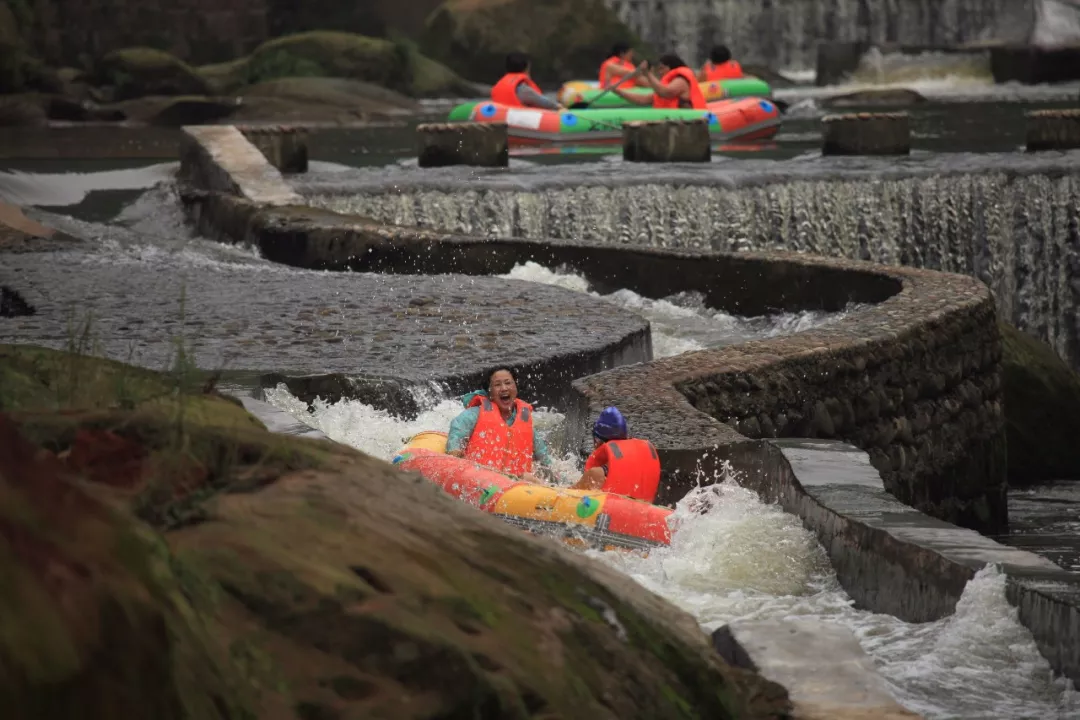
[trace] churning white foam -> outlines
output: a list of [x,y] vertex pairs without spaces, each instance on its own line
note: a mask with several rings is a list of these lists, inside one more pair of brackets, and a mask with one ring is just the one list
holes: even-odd
[[604,296],[591,290],[588,280],[574,273],[552,270],[532,261],[517,265],[501,277],[553,285],[577,292],[586,293],[636,313],[649,320],[652,331],[654,358],[667,357],[707,348],[804,331],[842,317],[844,313],[827,313],[811,311],[749,318],[732,315],[706,307],[700,296],[688,292],[662,299],[650,299],[624,288]]
[[761,502],[754,493],[735,484],[729,475],[720,483],[694,490],[676,507],[676,528],[670,548],[652,551],[646,558],[628,554],[589,552],[594,557],[633,577],[636,581],[691,613],[709,631],[735,620],[800,618],[841,625],[851,630],[872,657],[898,702],[928,718],[1065,718],[1080,713],[1080,700],[1064,679],[1054,678],[1048,663],[1039,653],[1030,632],[1019,623],[1017,612],[1005,599],[1005,576],[995,567],[984,568],[966,587],[955,614],[934,623],[910,624],[891,616],[856,610],[837,580],[824,551],[796,517]]
[[[754,493],[737,485],[729,472],[715,484],[693,490],[676,507],[672,545],[643,557],[624,553],[589,553],[692,614],[709,631],[737,619],[803,618],[838,624],[851,630],[874,660],[898,702],[928,718],[1068,718],[1080,714],[1080,700],[1065,681],[1055,677],[1005,597],[1005,577],[996,567],[983,568],[967,586],[954,615],[932,623],[910,624],[889,616],[857,610],[838,582],[822,547],[795,516],[760,501]],[[354,401],[326,402],[315,400],[312,411],[280,386],[266,393],[269,402],[337,440],[384,459],[390,459],[409,437],[422,430],[445,430],[462,407],[458,399],[447,399],[434,388],[419,388],[415,395],[423,408],[419,416],[409,421]],[[543,435],[556,437],[565,418],[554,411],[537,412]],[[565,478],[576,478],[580,466],[577,458],[565,457],[557,462]],[[559,282],[576,283],[565,277]]]

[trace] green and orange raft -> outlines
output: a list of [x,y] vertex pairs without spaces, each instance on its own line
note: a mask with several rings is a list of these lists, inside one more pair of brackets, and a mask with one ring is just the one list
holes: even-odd
[[424,432],[412,437],[392,461],[398,468],[417,472],[452,496],[512,524],[535,533],[557,537],[571,545],[606,550],[616,549],[642,551],[670,545],[671,529],[668,522],[673,510],[616,494],[552,487],[517,480],[478,465],[471,461],[446,454],[446,433]]
[[487,123],[506,123],[511,141],[515,144],[560,143],[606,143],[622,141],[622,123],[633,121],[679,120],[704,119],[708,124],[710,135],[717,143],[738,140],[762,140],[774,137],[781,125],[780,110],[770,99],[747,98],[736,100],[725,100],[709,103],[707,109],[658,109],[650,107],[634,107],[559,111],[530,108],[510,107],[489,101],[465,103],[453,108],[448,120]]

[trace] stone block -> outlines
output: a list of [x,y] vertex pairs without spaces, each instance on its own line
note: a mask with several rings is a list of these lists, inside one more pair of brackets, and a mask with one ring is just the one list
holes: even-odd
[[739,621],[721,627],[712,634],[714,648],[729,664],[755,671],[787,688],[797,717],[842,719],[849,718],[915,719],[921,717],[905,709],[892,698],[885,680],[878,674],[873,661],[861,647],[851,631],[839,625],[806,620],[777,620],[773,621]]
[[279,171],[269,163],[262,153],[234,126],[194,126],[183,128],[180,146],[180,181],[200,190],[230,194],[261,205],[296,205],[302,202],[300,196],[285,183]]
[[1080,110],[1073,109],[1069,110],[1049,110],[1031,111],[1026,114],[1027,128],[1026,146],[1028,151],[1061,150],[1080,148]]
[[630,162],[709,162],[711,158],[711,145],[707,120],[659,121],[655,122],[641,121],[627,122],[623,124],[623,159]]
[[271,125],[262,125],[258,126],[242,126],[237,128],[265,157],[269,163],[283,173],[305,173],[308,168],[308,134],[306,129],[289,126]]
[[824,132],[822,155],[906,155],[910,153],[910,126],[908,113],[858,113],[826,116],[822,121]]
[[438,167],[458,165],[485,167],[508,167],[508,142],[507,125],[503,123],[483,123],[461,122],[457,123],[444,123],[424,124],[417,126],[418,150],[418,162],[420,167]]

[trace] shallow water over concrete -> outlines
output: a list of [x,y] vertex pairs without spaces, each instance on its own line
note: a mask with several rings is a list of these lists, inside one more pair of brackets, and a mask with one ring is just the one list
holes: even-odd
[[996,539],[1005,544],[1039,554],[1067,570],[1080,571],[1080,482],[1073,480],[1065,480],[1029,488],[1011,490],[1009,494],[1010,534]]

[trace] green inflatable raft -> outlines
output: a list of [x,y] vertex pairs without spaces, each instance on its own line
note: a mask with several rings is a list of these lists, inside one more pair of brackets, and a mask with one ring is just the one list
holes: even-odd
[[[757,78],[745,78],[699,83],[706,100],[710,102],[726,99],[736,99],[750,97],[771,97],[772,89],[768,83]],[[559,101],[568,106],[582,102],[590,103],[590,108],[600,109],[633,106],[614,92],[601,93],[605,92],[599,88],[564,89],[559,94]],[[647,88],[635,87],[627,90],[627,94],[645,96],[651,95],[651,90]]]

